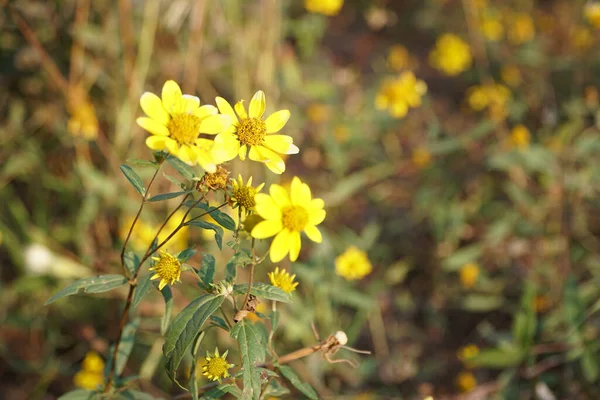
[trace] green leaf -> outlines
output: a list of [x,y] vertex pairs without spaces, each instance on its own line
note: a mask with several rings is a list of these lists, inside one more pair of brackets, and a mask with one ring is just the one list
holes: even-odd
[[121,275],[114,274],[110,275],[105,275],[80,279],[58,292],[48,300],[45,304],[46,305],[50,304],[61,298],[79,293],[100,293],[109,291],[119,287],[127,283],[127,278]]
[[223,250],[222,249],[223,229],[219,226],[202,220],[193,220],[184,224],[186,225],[190,225],[199,227],[203,229],[212,229],[215,233],[215,240],[219,248],[219,249]]
[[152,284],[150,279],[152,275],[150,272],[141,278],[138,282],[132,301],[132,306],[133,308],[137,307],[147,293]]
[[168,360],[167,366],[170,377],[173,379],[182,359],[206,321],[222,304],[224,300],[224,296],[215,296],[211,294],[205,294],[194,300],[187,306],[174,318],[165,335],[165,343],[163,346],[163,353]]
[[185,262],[189,260],[196,252],[193,247],[189,248],[188,248],[180,252],[177,256],[178,260],[181,262]]
[[236,225],[235,221],[228,215],[224,213],[217,208],[216,207],[208,206],[208,204],[203,203],[199,203],[196,207],[204,210],[218,223],[223,227],[231,231],[235,231]]
[[590,351],[585,351],[582,356],[580,364],[584,375],[586,380],[591,383],[597,381],[600,373],[598,362],[598,360],[594,353]]
[[211,322],[217,326],[229,332],[231,330],[230,329],[226,323],[225,320],[217,316],[213,315],[210,318]]
[[571,326],[579,326],[583,320],[585,311],[584,306],[578,291],[578,285],[573,275],[570,275],[565,285],[564,300],[563,307],[566,321]]
[[147,200],[149,202],[157,202],[166,200],[178,197],[182,195],[187,194],[190,192],[188,191],[178,191],[180,192],[175,192],[165,193],[154,196]]
[[167,162],[175,169],[186,179],[191,180],[196,177],[196,173],[193,168],[183,162],[176,157],[172,156],[173,155],[168,155]]
[[94,400],[98,397],[94,391],[87,390],[83,389],[79,389],[64,394],[57,399],[60,400]]
[[157,162],[147,160],[135,159],[129,159],[125,161],[129,164],[137,165],[145,167],[152,167],[156,169],[158,166]]
[[172,292],[169,286],[167,285],[160,291],[164,299],[165,303],[165,312],[161,319],[161,335],[164,335],[169,325],[173,304]]
[[192,397],[192,400],[196,400],[198,397],[198,388],[197,383],[196,372],[197,356],[200,345],[205,335],[205,330],[196,337],[192,346],[191,354],[192,362],[190,370],[189,379],[189,385],[188,383],[190,393]]
[[234,281],[237,274],[237,267],[244,267],[252,262],[249,254],[246,250],[242,250],[238,253],[234,254],[234,256],[230,259],[226,265],[225,279],[229,281]]
[[[115,372],[117,376],[121,375],[127,362],[133,348],[135,340],[135,335],[140,322],[140,318],[137,318],[127,324],[123,330],[122,336],[117,355]],[[110,370],[110,361],[107,365],[108,370]],[[110,354],[114,353],[111,350]]]
[[119,167],[125,176],[137,191],[143,196],[145,195],[146,191],[143,181],[131,167],[125,164],[124,164]]
[[203,256],[201,264],[200,269],[197,273],[201,281],[207,290],[214,281],[215,267],[215,257],[210,254],[206,253],[202,253]]
[[297,389],[305,395],[312,400],[318,400],[318,396],[312,387],[306,382],[302,382],[292,368],[287,366],[277,366],[282,375]]
[[124,255],[124,259],[125,265],[127,269],[131,276],[135,275],[135,273],[139,267],[140,261],[139,257],[133,252],[126,252]]
[[537,320],[534,307],[535,293],[535,289],[532,283],[529,281],[526,285],[525,290],[522,296],[520,309],[516,314],[513,323],[512,332],[516,342],[522,349],[528,349],[532,343],[536,332]]
[[455,271],[459,270],[462,266],[468,263],[476,261],[481,255],[483,251],[481,245],[477,244],[467,246],[457,250],[443,261],[443,268],[447,271]]
[[271,332],[275,332],[278,327],[279,321],[280,316],[279,311],[273,311],[270,317],[271,321],[271,327],[272,325]]
[[241,392],[238,387],[234,384],[222,384],[204,394],[201,398],[203,400],[215,400],[220,398],[229,393],[233,395],[234,397],[238,398],[241,396]]
[[503,348],[484,349],[477,355],[469,359],[469,364],[476,366],[480,366],[484,367],[502,369],[519,365],[522,361],[524,357],[523,351],[519,348],[514,346]]
[[502,306],[504,301],[504,297],[488,294],[469,294],[462,300],[462,304],[463,308],[469,311],[476,312],[487,312],[498,309]]
[[255,364],[264,362],[266,356],[265,351],[266,344],[263,339],[262,335],[256,326],[252,323],[243,319],[232,328],[230,335],[233,339],[237,340],[239,345],[242,360],[243,370],[243,378],[244,388],[243,392],[249,394],[252,399],[259,400],[261,389],[261,382],[260,375],[256,370]]
[[[290,302],[291,298],[290,294],[277,287],[260,282],[253,282],[252,286],[251,293],[257,297],[281,302],[286,303]],[[234,294],[243,294],[247,293],[248,287],[248,283],[244,284],[240,284],[234,285]]]

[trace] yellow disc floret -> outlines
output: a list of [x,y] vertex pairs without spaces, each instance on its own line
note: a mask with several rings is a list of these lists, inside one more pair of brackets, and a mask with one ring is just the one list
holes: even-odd
[[243,145],[256,146],[262,144],[266,135],[266,124],[264,120],[256,118],[247,118],[242,120],[237,128],[237,132],[239,140]]
[[191,144],[198,138],[201,119],[192,114],[180,113],[173,115],[169,122],[167,123],[167,127],[171,133],[171,136],[177,141],[182,144]]
[[265,183],[262,183],[258,186],[256,188],[252,187],[252,177],[249,178],[245,185],[242,178],[239,174],[237,180],[232,180],[232,185],[233,187],[232,192],[233,208],[239,207],[246,211],[246,212],[254,210],[256,204],[255,197],[257,193],[261,190]]
[[280,270],[277,266],[276,269],[268,274],[272,285],[277,287],[281,289],[287,293],[290,293],[295,290],[299,283],[294,281],[296,275],[291,275],[284,269]]
[[208,379],[221,382],[221,380],[228,377],[229,375],[228,369],[234,367],[234,364],[228,364],[226,359],[228,352],[227,350],[223,355],[219,355],[217,347],[213,355],[207,352],[207,356],[205,358],[205,362],[202,368],[203,373]]
[[155,271],[155,275],[151,277],[151,280],[160,279],[159,290],[161,290],[168,284],[172,285],[176,282],[180,280],[181,270],[181,262],[175,257],[162,250],[159,257],[153,257],[152,259],[156,261],[153,267],[148,270]]

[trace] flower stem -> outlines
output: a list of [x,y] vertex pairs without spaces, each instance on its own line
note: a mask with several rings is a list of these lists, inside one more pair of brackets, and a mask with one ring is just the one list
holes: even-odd
[[250,269],[248,283],[248,287],[241,310],[245,310],[251,294],[251,292],[253,281],[254,273],[254,269],[256,265],[255,242],[255,238],[252,238],[251,243],[251,256],[252,262],[250,265]]

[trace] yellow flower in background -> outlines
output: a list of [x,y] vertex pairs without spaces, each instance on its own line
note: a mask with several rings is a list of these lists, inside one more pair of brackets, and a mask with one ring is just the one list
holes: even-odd
[[396,118],[401,118],[405,117],[409,109],[421,106],[421,98],[427,91],[427,85],[422,81],[417,79],[412,71],[405,71],[399,75],[399,77],[384,80],[378,93],[375,100],[376,108],[381,110],[388,109],[391,115]]
[[390,49],[388,53],[387,60],[387,64],[389,68],[395,71],[401,71],[406,69],[410,69],[414,67],[415,61],[411,56],[407,48],[402,45],[393,45]]
[[266,106],[264,91],[257,91],[250,102],[248,114],[241,100],[235,106],[235,111],[225,99],[217,96],[216,103],[221,113],[228,116],[233,120],[233,124],[225,131],[215,136],[215,153],[219,162],[229,161],[239,155],[240,160],[245,160],[247,155],[251,160],[264,163],[273,173],[280,174],[285,171],[285,164],[280,154],[296,154],[300,151],[293,143],[293,137],[285,135],[273,135],[284,127],[290,116],[290,112],[286,110],[280,110],[270,115],[266,120],[262,119]]
[[93,390],[104,383],[104,375],[103,375],[105,364],[102,358],[97,353],[89,351],[82,362],[82,369],[75,374],[73,378],[73,384],[77,387],[90,390]]
[[460,269],[459,274],[461,283],[464,288],[472,288],[476,283],[478,279],[480,272],[480,268],[477,264],[473,263],[467,263]]
[[161,98],[151,92],[145,92],[140,99],[140,105],[147,117],[140,117],[136,119],[137,124],[152,134],[146,141],[146,145],[154,151],[165,150],[190,165],[198,164],[208,172],[215,173],[216,165],[212,152],[213,141],[208,139],[199,137],[200,133],[215,135],[227,129],[232,121],[228,115],[219,115],[216,107],[208,105],[200,106],[200,101],[198,97],[189,95],[183,95],[179,86],[176,82],[169,80],[163,85]]
[[70,89],[68,97],[68,111],[70,115],[70,118],[67,124],[67,129],[70,134],[75,137],[81,137],[87,140],[92,140],[96,139],[99,131],[99,124],[95,109],[88,96],[80,85],[76,85]]
[[310,240],[318,243],[322,242],[322,235],[317,227],[324,219],[326,215],[323,199],[313,198],[309,186],[301,181],[298,177],[294,177],[289,191],[279,185],[273,183],[270,187],[270,194],[257,193],[255,197],[256,204],[255,210],[265,220],[258,223],[250,233],[254,238],[263,239],[275,236],[270,247],[270,258],[272,262],[280,262],[288,253],[291,261],[296,261],[300,252],[301,244],[300,232],[304,232]]
[[594,43],[594,35],[592,31],[588,28],[583,26],[576,26],[572,32],[571,37],[571,43],[577,50],[582,51],[586,51],[590,49]]
[[502,120],[508,115],[508,104],[512,96],[510,90],[505,85],[499,84],[490,84],[488,85],[477,85],[470,88],[467,92],[467,101],[470,107],[475,111],[482,111],[487,109],[493,119],[497,121]]
[[236,181],[232,179],[232,187],[233,185],[232,194],[233,208],[241,207],[245,212],[253,211],[256,204],[255,197],[258,192],[264,187],[264,183],[262,183],[256,187],[257,188],[252,187],[252,177],[249,177],[246,184],[244,184],[240,173]]
[[322,123],[328,120],[330,115],[330,109],[327,105],[319,103],[313,103],[308,106],[306,110],[306,114],[309,120],[314,123]]
[[203,375],[207,377],[209,380],[222,382],[220,381],[229,376],[228,368],[232,368],[236,365],[233,364],[229,364],[226,359],[228,352],[227,350],[223,355],[219,355],[218,347],[216,348],[214,354],[207,353],[203,367],[202,366]]
[[[138,219],[130,237],[129,243],[136,251],[145,251],[151,244],[160,225],[156,225],[150,224]],[[189,227],[183,226],[168,242],[168,246],[172,251],[177,252],[184,250],[188,247],[189,231]],[[179,225],[185,215],[184,211],[177,211],[169,220],[161,232],[158,236],[159,243],[165,240]],[[125,239],[134,219],[133,217],[127,217],[121,226],[119,233],[122,240],[126,240]]]
[[480,351],[479,347],[473,344],[470,344],[460,348],[457,352],[457,358],[461,361],[467,363],[471,359],[478,355]]
[[255,311],[256,312],[250,312],[246,317],[246,319],[250,320],[252,322],[257,322],[261,320],[262,318],[258,315],[256,314],[258,313],[265,314],[263,313],[267,312],[267,307],[265,303],[261,302],[256,306]]
[[590,25],[597,29],[600,28],[600,2],[592,1],[594,2],[587,2],[584,7],[583,12],[586,19]]
[[494,42],[500,41],[504,35],[504,27],[499,16],[487,12],[482,15],[480,25],[480,29],[483,36],[488,40]]
[[343,0],[305,0],[305,6],[306,10],[312,13],[319,13],[328,16],[333,16],[338,14],[342,7],[344,2]]
[[477,382],[475,376],[470,372],[466,371],[462,371],[456,378],[456,383],[460,391],[465,392],[469,392],[477,386]]
[[432,157],[430,151],[425,147],[418,147],[413,150],[411,157],[413,164],[419,168],[424,168],[428,166],[431,162]]
[[519,45],[531,41],[535,36],[535,28],[533,19],[529,14],[523,13],[516,13],[507,15],[508,25],[508,39],[512,44]]
[[509,86],[514,87],[518,87],[522,83],[523,79],[522,75],[518,67],[513,64],[508,64],[510,65],[503,66],[500,73],[503,81]]
[[161,290],[168,284],[173,285],[180,280],[181,272],[181,262],[174,256],[164,251],[160,251],[159,257],[151,257],[155,262],[153,266],[148,271],[155,271],[155,274],[149,279],[153,280],[160,279],[159,286],[159,290]]
[[363,278],[372,272],[372,266],[366,253],[354,246],[350,246],[347,250],[335,259],[335,268],[336,274],[348,280],[358,280]]
[[511,130],[510,139],[510,143],[512,147],[520,149],[525,149],[529,147],[530,141],[530,132],[524,125],[520,124],[516,126]]
[[432,66],[449,76],[455,76],[470,68],[472,64],[472,56],[469,44],[458,36],[450,33],[446,33],[439,37],[434,48],[429,55],[429,61]]
[[268,274],[271,284],[281,289],[287,293],[290,293],[295,290],[299,283],[294,281],[296,275],[290,275],[285,269],[279,270],[279,267],[276,267],[274,271],[273,271]]

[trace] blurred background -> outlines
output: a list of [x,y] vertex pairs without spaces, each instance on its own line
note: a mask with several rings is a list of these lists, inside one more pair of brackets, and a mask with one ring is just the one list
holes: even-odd
[[[281,262],[300,282],[291,304],[281,307],[282,321],[275,340],[280,354],[316,343],[310,321],[323,337],[344,329],[352,347],[373,352],[369,357],[340,351],[337,356],[359,361],[359,367],[327,363],[318,354],[294,363],[293,368],[325,399],[598,399],[600,371],[600,200],[599,74],[600,2],[572,0],[145,0],[0,0],[0,399],[55,399],[76,385],[83,358],[92,351],[104,358],[117,333],[125,292],[115,291],[93,296],[70,297],[47,307],[41,306],[52,294],[76,278],[118,272],[123,233],[139,205],[139,198],[118,169],[127,159],[152,159],[144,143],[147,134],[134,123],[141,112],[138,99],[145,90],[157,93],[168,78],[180,83],[184,92],[198,95],[203,103],[214,104],[215,96],[248,101],[257,89],[266,92],[267,112],[289,108],[292,116],[283,133],[293,136],[301,152],[286,159],[287,171],[279,179],[259,165],[231,164],[232,175],[254,176],[254,182],[288,182],[298,174],[326,204],[323,245],[304,245],[298,263]],[[156,292],[137,308],[143,319],[127,370],[140,375],[140,388],[156,397],[170,398],[182,392],[168,380],[161,365],[160,317],[165,308]],[[167,202],[147,208],[131,245],[144,248],[169,210]],[[184,230],[173,245],[174,252],[189,246],[216,254],[212,236]],[[175,286],[175,313],[197,294],[191,283]],[[222,349],[233,343],[226,334],[210,339]],[[170,193],[175,185],[164,179],[159,190]],[[267,267],[257,270],[258,279],[267,281]],[[153,171],[138,168],[140,175],[147,180]],[[297,391],[281,397],[302,398]],[[199,253],[189,263],[199,266]]]

